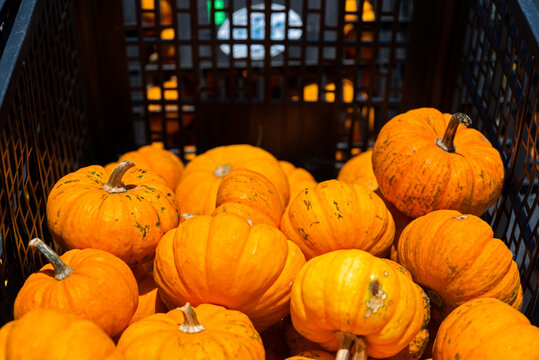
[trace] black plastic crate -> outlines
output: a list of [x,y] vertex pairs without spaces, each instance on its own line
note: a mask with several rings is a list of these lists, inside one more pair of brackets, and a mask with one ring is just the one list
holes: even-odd
[[434,106],[445,112],[463,111],[471,116],[475,127],[484,133],[501,154],[507,171],[503,195],[484,217],[493,226],[496,236],[507,242],[519,266],[524,292],[523,311],[535,325],[539,324],[539,247],[537,243],[539,208],[536,195],[539,180],[538,135],[539,14],[531,1],[476,0],[472,1],[384,0],[162,0],[153,10],[139,0],[77,0],[0,2],[0,24],[8,24],[0,32],[0,111],[2,182],[0,193],[0,321],[11,320],[13,298],[27,276],[42,265],[42,259],[25,246],[36,235],[52,243],[46,228],[45,207],[47,194],[59,177],[84,165],[113,161],[120,154],[157,139],[185,160],[218,144],[248,143],[264,147],[279,158],[309,169],[320,181],[335,176],[341,164],[362,149],[372,146],[381,127],[394,115],[415,107]]

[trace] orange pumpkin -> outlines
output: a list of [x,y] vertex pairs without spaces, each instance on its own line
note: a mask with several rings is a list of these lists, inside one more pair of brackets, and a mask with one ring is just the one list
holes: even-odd
[[288,314],[291,285],[296,275],[305,262],[304,257],[299,248],[285,237],[277,228],[266,224],[250,225],[246,220],[235,214],[220,213],[214,216],[200,215],[187,220],[177,228],[167,233],[161,240],[157,248],[154,266],[154,277],[164,302],[170,308],[188,302],[195,304],[210,303],[241,311],[249,316],[255,327],[261,331],[275,323]]
[[277,190],[271,181],[262,175],[254,171],[247,169],[238,168],[230,171],[223,179],[218,189],[214,215],[222,212],[233,213],[250,220],[254,224],[266,224],[278,227],[284,210]]
[[470,118],[460,112],[454,115],[446,114],[431,108],[419,108],[396,116],[383,126],[377,138],[373,152],[373,168],[382,194],[403,213],[414,218],[438,209],[451,209],[480,216],[492,205],[496,202],[501,193],[504,179],[504,169],[500,154],[478,130],[466,128],[471,124]]
[[105,250],[119,257],[131,266],[145,262],[152,257],[159,240],[167,231],[177,226],[179,222],[178,206],[173,191],[156,175],[146,170],[139,169],[125,173],[134,163],[127,161],[122,161],[107,180],[105,170],[100,166],[91,166],[80,169],[61,178],[55,185],[49,195],[46,208],[48,226],[54,240],[65,249],[97,248]]
[[202,215],[212,214],[215,209],[217,191],[223,179],[233,168],[246,168],[258,172],[270,180],[278,190],[282,205],[288,203],[289,193],[288,182],[286,176],[280,167],[276,159],[268,151],[249,145],[231,145],[214,148],[196,157],[188,163],[183,173],[180,183],[176,189],[176,193],[180,207],[183,213]]
[[167,312],[168,309],[161,299],[156,285],[152,273],[149,273],[142,277],[137,281],[139,298],[137,308],[129,324],[133,323],[156,313],[162,313]]
[[279,165],[284,172],[287,177],[289,185],[290,200],[299,192],[307,187],[315,186],[317,183],[313,176],[306,170],[302,168],[295,167],[292,163],[285,161],[279,161]]
[[295,356],[290,357],[284,360],[308,360],[312,359],[327,360],[334,360],[335,356],[332,354],[328,352],[320,350],[307,350],[302,352]]
[[129,267],[121,260],[113,255],[98,249],[71,250],[59,257],[55,252],[39,239],[34,239],[29,242],[29,246],[36,247],[44,254],[51,263],[46,265],[39,271],[29,276],[18,293],[14,303],[14,318],[18,319],[35,309],[44,308],[52,308],[76,314],[82,318],[93,321],[112,337],[118,334],[125,329],[136,310],[138,301],[137,283]]
[[339,171],[337,180],[351,184],[359,184],[364,186],[373,191],[378,190],[378,185],[372,167],[372,148],[370,148],[365,151],[348,160]]
[[468,359],[481,360],[501,359],[508,360],[539,360],[539,328],[530,324],[529,320],[519,311],[495,298],[478,298],[465,303],[456,308],[441,324],[433,347],[433,360],[440,360]]
[[[424,311],[423,326],[409,344],[398,353],[395,355],[384,359],[397,360],[419,360],[427,348],[430,338],[430,333],[428,327],[430,323],[430,300],[429,298],[420,286],[414,283],[414,285],[419,293],[420,293],[422,298]],[[410,272],[405,268],[393,260],[383,259],[382,260],[394,267],[398,271],[403,274],[411,280],[413,280]]]
[[518,309],[522,303],[522,293],[519,272],[511,252],[501,240],[493,238],[492,228],[481,219],[473,215],[464,215],[454,210],[437,210],[414,220],[403,230],[398,245],[398,262],[411,272],[415,281],[427,289],[433,308],[440,320],[456,307],[469,300],[479,297],[495,297]]
[[0,330],[0,360],[22,359],[29,360],[92,360],[96,359],[111,360],[120,360],[124,357],[117,351],[114,343],[108,335],[94,323],[71,314],[54,309],[34,309],[18,319],[5,324]]
[[329,180],[320,183],[314,187],[308,188],[294,197],[285,211],[281,223],[281,229],[287,237],[296,243],[301,248],[307,259],[314,257],[333,250],[354,248],[368,251],[378,256],[388,253],[394,237],[395,227],[392,217],[384,203],[376,194],[362,186],[354,184],[348,184],[335,180]]
[[150,145],[142,146],[138,150],[129,152],[122,155],[116,163],[109,164],[105,167],[110,174],[118,164],[120,161],[132,161],[141,169],[150,170],[164,178],[171,189],[175,189],[179,183],[184,166],[180,158],[170,151],[165,149],[163,143],[159,142],[155,142]]
[[336,358],[346,360],[353,347],[355,359],[367,355],[377,358],[385,358],[395,355],[409,345],[423,326],[426,313],[423,295],[418,286],[412,282],[410,278],[384,259],[380,259],[362,250],[351,249],[334,251],[312,258],[300,271],[293,285],[291,299],[291,317],[293,325],[300,334],[330,350],[338,350]]
[[222,360],[231,359],[264,360],[264,348],[260,337],[247,316],[238,311],[225,309],[224,307],[208,304],[202,304],[193,309],[188,302],[185,306],[172,310],[165,314],[156,314],[134,323],[125,330],[118,343],[118,349],[127,360],[166,359],[209,359]]
[[403,230],[413,219],[399,211],[393,204],[383,197],[384,196],[380,193],[380,189],[377,189],[375,192],[384,202],[388,210],[391,214],[394,220],[395,226],[395,235],[393,243],[390,249],[390,259],[397,263],[397,255],[398,241]]

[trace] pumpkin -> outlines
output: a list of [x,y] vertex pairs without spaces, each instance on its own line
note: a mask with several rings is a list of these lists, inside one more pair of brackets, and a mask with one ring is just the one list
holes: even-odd
[[522,300],[522,289],[517,265],[513,260],[512,253],[502,241],[493,237],[493,231],[485,221],[473,215],[464,215],[455,210],[437,210],[414,220],[404,229],[399,240],[397,254],[399,263],[411,272],[414,280],[426,289],[439,321],[453,309],[467,301],[479,297],[495,297],[516,308],[520,307]]
[[201,359],[224,360],[229,359],[264,360],[264,348],[260,337],[247,316],[238,311],[225,309],[224,307],[208,304],[202,304],[193,309],[188,302],[185,306],[172,310],[165,314],[158,314],[152,315],[129,326],[120,337],[118,344],[118,349],[127,360],[150,359]]
[[332,354],[328,352],[320,350],[307,350],[302,352],[295,356],[290,357],[284,360],[307,360],[311,359],[328,360],[334,360],[335,356]]
[[395,227],[392,217],[384,203],[376,194],[362,186],[354,184],[348,184],[335,180],[328,180],[306,189],[294,197],[286,209],[281,222],[281,229],[286,236],[300,247],[307,259],[314,257],[333,250],[354,248],[368,251],[378,256],[388,253],[394,237]]
[[129,168],[134,166],[133,162],[123,161],[116,168],[107,181],[104,169],[100,166],[88,166],[62,177],[54,186],[49,195],[46,210],[48,226],[54,240],[65,249],[98,248],[109,252],[119,257],[131,266],[145,262],[153,256],[157,243],[164,233],[178,225],[179,221],[178,206],[173,191],[156,175],[146,170],[139,169],[126,173]]
[[495,298],[479,298],[469,301],[456,308],[441,324],[434,343],[433,360],[465,359],[484,360],[498,359],[513,360],[539,360],[539,328],[530,324],[529,320],[520,312],[507,304]]
[[130,321],[130,324],[145,318],[150,315],[167,312],[167,308],[161,299],[157,287],[153,278],[153,273],[149,273],[137,280],[138,290],[138,305],[134,314]]
[[373,152],[373,169],[382,194],[402,212],[411,217],[415,218],[439,209],[449,209],[480,216],[492,205],[496,202],[501,193],[504,179],[504,169],[500,154],[480,132],[466,127],[471,124],[470,118],[462,113],[444,114],[434,108],[420,108],[398,115],[385,124],[378,135]]
[[353,352],[356,359],[366,355],[377,358],[386,358],[397,354],[411,342],[423,326],[427,311],[422,294],[418,287],[408,276],[384,259],[380,259],[362,250],[352,249],[333,251],[310,259],[300,271],[292,287],[290,312],[293,325],[297,331],[309,340],[319,343],[328,350],[338,350],[336,358],[344,360]]
[[138,301],[137,283],[129,267],[121,260],[113,255],[102,250],[96,249],[71,250],[59,256],[41,240],[36,238],[29,242],[29,247],[36,247],[51,263],[44,266],[37,272],[30,275],[26,280],[17,295],[14,304],[14,318],[18,319],[35,309],[44,308],[52,308],[72,313],[86,319],[93,321],[112,337],[118,334],[125,329],[136,310]]
[[221,213],[214,216],[200,215],[187,220],[176,229],[170,231],[161,240],[157,248],[154,266],[154,277],[164,302],[170,308],[188,302],[195,304],[210,303],[241,311],[249,316],[256,328],[261,331],[275,323],[288,314],[291,285],[296,275],[305,262],[304,256],[296,245],[290,241],[275,227],[264,224],[249,225],[246,220],[235,214]]
[[197,216],[194,214],[181,214],[180,219],[180,223],[182,223],[186,221],[191,218]]
[[[428,328],[430,324],[430,300],[429,298],[420,286],[414,283],[414,285],[422,297],[424,311],[423,326],[409,344],[398,353],[397,354],[385,359],[398,360],[419,360],[427,348],[430,338],[430,333]],[[411,280],[413,280],[411,273],[405,268],[393,260],[385,259],[381,259],[392,266]]]
[[202,215],[212,214],[215,209],[217,191],[223,179],[233,168],[246,168],[258,172],[270,180],[278,190],[282,205],[288,203],[289,191],[287,178],[273,155],[263,149],[249,145],[231,145],[214,148],[196,157],[187,164],[183,173],[180,183],[176,189],[177,198],[183,213]]
[[0,330],[0,360],[16,359],[35,360],[92,360],[96,359],[113,360],[123,359],[112,340],[101,328],[91,321],[77,317],[73,314],[64,312],[54,309],[35,309],[16,320],[7,323]]
[[373,191],[378,190],[378,185],[372,167],[372,148],[370,148],[365,151],[348,160],[339,171],[337,180],[351,184],[359,184],[364,186]]
[[384,202],[388,210],[391,214],[393,218],[395,225],[395,235],[393,243],[390,249],[390,259],[397,263],[397,255],[398,241],[402,232],[406,226],[414,219],[399,211],[393,204],[383,197],[384,196],[380,193],[380,189],[377,189],[375,192]]
[[217,214],[223,212],[236,214],[252,221],[253,224],[266,224],[278,227],[284,210],[277,190],[271,181],[262,175],[254,171],[248,169],[238,168],[230,171],[223,179],[218,189],[216,201],[216,208],[213,214]]
[[291,163],[286,161],[278,161],[279,165],[284,172],[288,180],[289,186],[290,200],[299,192],[307,187],[315,186],[317,183],[313,176],[306,170],[302,168],[296,167]]
[[136,166],[142,169],[149,170],[161,176],[167,183],[171,189],[175,189],[179,182],[184,168],[182,161],[173,153],[165,149],[162,142],[154,142],[150,145],[142,146],[138,150],[129,152],[122,155],[116,163],[112,163],[105,166],[106,170],[111,173],[120,161],[131,161],[138,165]]

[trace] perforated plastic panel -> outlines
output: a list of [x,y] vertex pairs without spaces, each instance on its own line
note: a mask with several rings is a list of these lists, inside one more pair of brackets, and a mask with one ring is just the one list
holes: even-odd
[[537,322],[539,318],[539,247],[538,243],[539,203],[537,199],[537,189],[539,181],[538,130],[538,74],[539,64],[536,60],[538,53],[537,40],[529,28],[523,25],[524,18],[519,19],[511,15],[520,10],[503,1],[484,1],[473,1],[465,23],[466,31],[454,94],[454,111],[463,111],[471,115],[475,122],[473,126],[482,131],[499,150],[506,169],[506,180],[503,193],[497,204],[485,217],[492,225],[496,236],[504,240],[509,246],[519,267],[524,290],[523,312]]
[[485,216],[499,237],[507,243],[516,257],[525,291],[523,311],[537,325],[539,321],[539,247],[537,241],[539,209],[536,195],[539,175],[537,122],[538,100],[539,17],[528,1],[483,0],[446,2],[423,0],[161,0],[157,1],[117,0],[91,2],[83,0],[20,0],[0,9],[0,28],[5,15],[7,35],[0,30],[0,82],[0,163],[2,167],[0,197],[0,322],[10,320],[13,300],[24,279],[43,262],[25,247],[29,239],[38,235],[51,243],[45,220],[46,197],[53,184],[63,175],[97,158],[112,160],[120,153],[159,139],[186,159],[216,145],[242,142],[262,146],[280,158],[309,169],[320,180],[334,176],[340,165],[356,152],[373,144],[380,127],[395,114],[413,107],[435,106],[444,111],[464,111],[500,151],[506,167],[506,184],[500,201]]
[[39,237],[52,243],[47,228],[45,211],[47,195],[54,184],[62,175],[79,167],[88,147],[87,140],[87,125],[83,112],[79,73],[75,51],[69,1],[56,0],[43,2],[22,1],[20,11],[33,16],[18,17],[12,28],[12,32],[0,63],[0,78],[11,80],[1,84],[2,103],[0,121],[0,164],[1,168],[0,183],[0,261],[0,322],[4,323],[12,318],[12,307],[15,296],[27,276],[43,265],[42,259],[32,251],[28,251],[26,245],[31,238]]
[[[164,140],[170,148],[177,148],[181,153],[206,150],[217,145],[244,142],[262,146],[280,158],[289,160],[306,167],[320,177],[334,176],[336,166],[348,156],[351,150],[372,145],[382,124],[397,113],[403,90],[403,65],[406,59],[409,26],[413,9],[412,1],[364,1],[294,0],[258,1],[254,0],[194,1],[176,0],[156,2],[162,4],[152,9],[134,0],[124,0],[124,7],[131,93],[137,143],[142,144],[152,140]],[[265,22],[273,25],[264,27]]]

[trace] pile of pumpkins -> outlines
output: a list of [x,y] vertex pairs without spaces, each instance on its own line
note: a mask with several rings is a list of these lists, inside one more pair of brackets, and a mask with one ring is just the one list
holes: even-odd
[[493,235],[491,227],[479,218],[500,196],[505,175],[500,155],[480,132],[467,127],[471,119],[462,114],[444,114],[433,108],[420,108],[396,116],[383,127],[373,148],[351,159],[341,169],[338,178],[317,183],[307,171],[277,159],[265,150],[248,145],[233,145],[214,148],[184,164],[158,142],[122,156],[117,164],[85,167],[60,179],[49,194],[47,205],[48,226],[54,241],[67,252],[59,256],[39,238],[29,242],[51,262],[26,280],[14,303],[14,320],[0,329],[0,359],[356,359],[491,359],[539,359],[539,331],[520,311],[522,292],[518,269],[507,246]]

